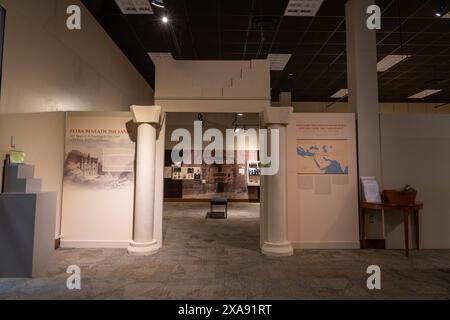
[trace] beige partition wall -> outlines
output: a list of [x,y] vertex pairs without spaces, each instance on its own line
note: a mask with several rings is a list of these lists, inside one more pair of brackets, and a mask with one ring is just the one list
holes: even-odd
[[334,249],[359,248],[358,198],[355,118],[354,114],[325,114],[293,114],[288,129],[287,154],[288,178],[288,239],[296,249]]
[[132,236],[134,184],[134,171],[135,145],[130,136],[127,129],[127,122],[131,121],[131,114],[127,112],[106,113],[84,112],[75,112],[67,114],[64,168],[62,218],[62,247],[127,247]]
[[[6,154],[12,149],[11,144],[11,136],[16,150],[22,150],[26,153],[25,162],[35,166],[35,178],[42,179],[42,191],[47,192],[57,192],[57,214],[55,234],[55,239],[60,237],[61,204],[62,200],[62,185],[64,153],[64,141],[65,113],[61,112],[53,113],[15,114],[8,115],[4,114],[0,114],[0,159],[3,163]],[[3,164],[0,167],[0,177],[3,176]]]

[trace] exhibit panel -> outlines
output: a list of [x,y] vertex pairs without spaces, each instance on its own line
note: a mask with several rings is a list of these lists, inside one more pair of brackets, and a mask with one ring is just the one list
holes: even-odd
[[308,114],[293,114],[288,128],[287,149],[288,184],[287,188],[288,198],[288,238],[296,249],[338,249],[359,248],[358,197],[358,183],[355,120],[355,114]]
[[125,112],[104,113],[86,112],[67,113],[66,132],[66,141],[64,167],[62,219],[62,234],[61,247],[127,247],[132,236],[134,189],[134,171],[135,145],[131,138],[132,133],[126,125],[132,120],[131,113]]

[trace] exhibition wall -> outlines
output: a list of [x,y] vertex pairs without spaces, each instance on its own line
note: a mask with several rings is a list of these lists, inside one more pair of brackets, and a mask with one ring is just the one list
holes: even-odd
[[[0,114],[0,157],[2,164],[5,156],[11,148],[11,136],[13,140],[16,150],[22,150],[26,152],[25,159],[26,163],[35,166],[35,177],[42,180],[42,192],[57,192],[57,214],[55,235],[55,239],[59,238],[60,234],[61,207],[62,199],[62,186],[64,155],[65,112],[53,112],[51,113],[21,114]],[[3,176],[3,164],[0,167],[0,177]]]
[[[424,210],[420,212],[420,232],[422,248],[450,248],[450,233],[448,229],[450,221],[448,198],[450,200],[450,171],[448,167],[450,160],[450,116],[446,115],[381,115],[383,182],[385,189],[396,189],[408,184],[418,190],[418,200],[424,202]],[[403,221],[400,214],[393,215],[386,213],[386,244],[388,248],[403,248]]]
[[[131,104],[153,105],[153,90],[89,12],[82,4],[80,0],[0,0],[0,5],[6,9],[6,21],[0,113],[13,113],[57,111],[116,110],[128,111]],[[71,5],[78,5],[81,9],[81,30],[69,30],[66,26],[66,8]]]
[[338,249],[359,248],[358,187],[355,118],[354,114],[298,114],[293,114],[287,133],[287,164],[288,176],[287,180],[288,204],[288,238],[296,249]]
[[114,247],[127,246],[132,237],[133,221],[134,186],[134,164],[135,146],[127,129],[127,122],[131,121],[131,114],[127,112],[105,113],[83,112],[71,112],[67,114],[64,170],[62,218],[62,247],[91,247],[100,242],[102,247]]
[[[64,163],[63,203],[62,210],[61,247],[70,248],[127,248],[133,235],[134,186],[135,127],[130,112],[111,112],[107,113],[85,112],[67,112],[65,155]],[[160,247],[162,244],[163,179],[164,163],[164,150],[165,128],[162,128],[157,142],[155,179],[156,183],[155,212],[155,237]]]

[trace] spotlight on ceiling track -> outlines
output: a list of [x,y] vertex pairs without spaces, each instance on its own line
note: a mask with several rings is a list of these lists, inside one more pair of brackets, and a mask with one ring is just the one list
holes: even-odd
[[238,112],[237,116],[241,117],[245,115],[243,113],[239,113]]
[[439,2],[439,6],[435,13],[435,16],[440,17],[444,16],[448,11],[448,6],[447,1],[443,0],[442,0]]
[[157,7],[160,8],[165,8],[165,6],[163,0],[152,0],[151,3],[152,5]]
[[163,16],[161,20],[164,24],[166,24],[170,21],[169,20],[167,16]]

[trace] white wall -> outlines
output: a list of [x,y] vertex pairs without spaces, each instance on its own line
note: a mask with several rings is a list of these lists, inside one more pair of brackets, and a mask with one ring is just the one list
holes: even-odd
[[[190,132],[192,149],[194,146],[194,121],[198,121],[198,113],[180,113],[168,113],[166,120],[166,137],[165,146],[166,150],[174,147],[180,142],[171,141],[171,134],[176,130],[181,128],[186,129]],[[223,135],[224,139],[226,138],[226,130],[230,129],[234,129],[233,123],[235,120],[235,114],[231,113],[203,113],[204,121],[203,133],[209,129],[219,129]],[[256,139],[246,139],[245,150],[259,150],[259,113],[247,113],[242,117],[238,117],[238,125],[246,125],[247,128],[256,129]],[[203,147],[207,146],[212,142],[208,141],[203,141]],[[224,148],[226,145],[225,140],[224,142]]]
[[[325,114],[293,114],[292,119],[288,127],[287,155],[288,183],[287,189],[288,195],[288,239],[296,249],[338,249],[359,248],[358,188],[357,179],[357,168],[355,118],[353,114]],[[299,176],[297,166],[298,157],[297,152],[297,139],[347,139],[349,176],[332,176],[328,175],[314,176]],[[306,125],[318,126],[327,125],[336,125],[343,126],[343,129],[336,132],[327,132],[321,131],[320,135],[315,138],[300,133],[296,125]],[[329,179],[329,193],[323,193],[316,190],[318,179]],[[312,183],[311,188],[299,187],[305,180],[301,181],[300,179],[309,179]]]
[[[17,151],[22,150],[26,152],[26,163],[35,165],[35,178],[42,178],[42,190],[45,192],[57,192],[57,217],[55,235],[55,239],[59,238],[60,232],[62,185],[64,154],[65,114],[64,112],[51,113],[24,114],[10,115],[0,114],[0,158],[3,164],[3,159],[10,149],[10,137],[14,136]],[[2,176],[3,166],[0,166],[0,176]]]
[[[37,112],[52,111],[121,110],[128,111],[130,105],[137,104],[153,105],[153,91],[120,50],[79,0],[0,0],[0,5],[6,9],[6,25],[0,110],[1,113]],[[75,4],[82,8],[82,31],[69,31],[66,26],[66,7]]]
[[[420,215],[421,247],[426,248],[450,248],[450,207],[449,203],[450,195],[450,116],[446,115],[382,115],[381,120],[382,148],[382,157],[384,188],[389,189],[397,189],[409,184],[418,190],[418,200],[424,202],[425,206]],[[403,235],[403,222],[401,214],[390,214],[386,213],[387,247],[392,248],[404,248]]]

